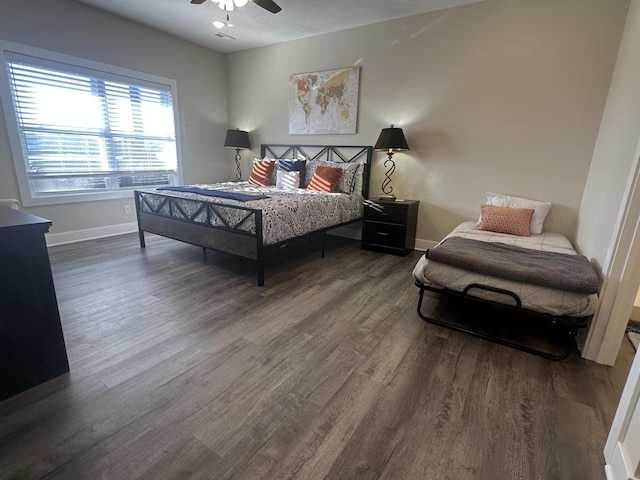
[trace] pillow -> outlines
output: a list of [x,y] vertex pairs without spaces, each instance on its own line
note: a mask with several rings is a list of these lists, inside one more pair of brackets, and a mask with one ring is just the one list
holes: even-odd
[[268,157],[259,158],[254,156],[254,162],[259,161],[271,161],[275,163],[275,168],[273,169],[269,184],[272,185],[276,185],[277,179],[277,170],[279,166],[279,162],[282,160],[283,161],[290,161],[285,159],[280,159]]
[[534,209],[503,207],[486,204],[481,205],[481,220],[476,229],[521,236],[530,236],[530,224],[531,218],[534,212]]
[[305,171],[305,183],[303,184],[305,188],[308,188],[308,184],[309,185],[317,167],[321,164],[318,160],[309,160],[306,162]]
[[308,184],[318,166],[325,166],[335,168],[342,170],[342,174],[334,191],[350,194],[355,190],[357,173],[359,171],[360,163],[332,162],[321,160],[311,160],[307,162],[306,171],[306,180]]
[[271,177],[276,164],[276,162],[271,160],[254,160],[251,174],[249,179],[249,183],[255,185],[266,186],[270,185]]
[[361,195],[363,194],[364,184],[364,168],[358,168],[355,175],[353,187],[353,191],[351,192],[356,192]]
[[313,176],[307,188],[306,189],[324,192],[333,192],[342,174],[342,169],[338,168],[321,165],[318,165],[315,169]]
[[306,160],[300,160],[278,159],[278,171],[282,170],[286,172],[299,172],[299,184],[294,188],[298,188],[302,185],[306,185],[305,178],[305,174]]
[[301,180],[300,176],[301,172],[299,171],[288,171],[277,169],[277,176],[276,187],[279,188],[289,190],[300,188]]
[[530,234],[542,234],[544,222],[551,208],[552,204],[551,202],[543,202],[515,196],[497,194],[492,192],[487,192],[486,204],[504,207],[534,209],[530,224]]
[[270,185],[276,185],[276,181],[277,159],[265,157],[263,158],[259,158],[254,156],[253,161],[253,163],[263,161],[270,161],[275,163],[276,167],[273,169],[269,184]]
[[357,172],[359,171],[360,165],[359,163],[333,163],[329,164],[327,161],[326,165],[333,166],[342,169],[342,174],[336,186],[335,190],[339,192],[350,194],[354,191],[355,187],[355,181]]

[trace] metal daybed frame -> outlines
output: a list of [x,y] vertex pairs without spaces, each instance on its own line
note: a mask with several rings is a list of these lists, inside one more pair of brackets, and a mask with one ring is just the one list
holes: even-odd
[[[154,197],[160,195],[166,197],[156,209],[145,198],[146,192],[134,190],[140,246],[145,249],[145,231],[201,247],[205,253],[208,249],[255,261],[258,286],[264,286],[264,260],[270,252],[283,248],[293,240],[306,238],[319,233],[323,234],[322,247],[322,256],[324,256],[324,236],[327,231],[361,220],[361,217],[314,231],[298,237],[293,237],[272,245],[263,245],[263,231],[262,210],[243,206],[235,206],[214,201],[185,200],[153,192]],[[362,193],[364,198],[368,197],[369,177],[373,146],[261,144],[261,157],[286,158],[352,163],[362,163],[364,167]],[[181,202],[194,202],[194,214],[188,215],[178,204],[177,199]],[[226,209],[241,212],[240,220],[233,222],[222,212]],[[242,226],[251,221],[255,224],[255,232],[243,231]],[[210,222],[213,217],[224,226],[213,226]],[[197,222],[195,218],[201,218],[204,213],[206,222]],[[173,216],[176,212],[180,218]]]
[[[523,308],[519,296],[513,292],[495,287],[475,283],[469,285],[461,292],[446,288],[437,288],[426,285],[416,279],[416,286],[420,288],[417,312],[422,319],[430,323],[445,327],[545,358],[556,361],[568,358],[575,349],[575,338],[580,328],[587,327],[592,316],[579,317],[557,316],[546,314]],[[536,348],[476,329],[428,316],[422,312],[422,308],[425,291],[430,291],[445,296],[456,298],[486,306],[492,309],[501,310],[513,315],[524,316],[545,322],[552,327],[559,336],[564,350],[559,354]],[[484,290],[508,296],[514,301],[515,305],[504,304],[489,300],[478,298],[469,293],[472,289]]]

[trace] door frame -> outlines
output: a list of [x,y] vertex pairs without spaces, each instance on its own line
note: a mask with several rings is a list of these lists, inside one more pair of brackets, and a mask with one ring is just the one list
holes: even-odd
[[615,232],[603,271],[604,280],[600,293],[599,307],[594,317],[586,339],[582,354],[584,358],[608,365],[615,363],[626,329],[640,284],[640,142],[637,147],[623,198],[623,203],[618,216]]

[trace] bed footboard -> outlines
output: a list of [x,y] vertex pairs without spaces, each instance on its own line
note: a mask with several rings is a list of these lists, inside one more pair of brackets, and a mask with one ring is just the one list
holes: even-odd
[[[420,288],[417,310],[418,315],[424,320],[431,323],[458,331],[545,358],[556,361],[568,358],[575,349],[575,338],[579,329],[587,327],[590,317],[580,317],[554,316],[522,308],[520,298],[513,292],[479,284],[470,284],[462,293],[446,288],[435,288],[416,281],[416,286]],[[451,322],[428,315],[423,312],[424,294],[427,290],[445,296],[461,298],[465,301],[473,302],[497,310],[501,310],[511,314],[528,317],[540,321],[552,327],[560,340],[562,351],[558,353],[534,347],[496,335],[484,331],[480,328],[476,328]],[[509,297],[514,301],[514,305],[504,304],[475,297],[469,292],[474,289],[485,290],[505,295]]]
[[[264,285],[262,214],[261,210],[238,206],[233,206],[211,202],[202,202],[140,191],[134,191],[140,246],[146,248],[144,233],[148,232],[208,249],[256,261],[258,283],[259,287]],[[157,200],[151,203],[150,195]],[[162,199],[159,203],[158,198]]]

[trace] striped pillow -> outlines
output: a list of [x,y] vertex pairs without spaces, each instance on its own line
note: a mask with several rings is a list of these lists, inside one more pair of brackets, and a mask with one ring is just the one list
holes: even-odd
[[312,178],[307,188],[306,189],[324,192],[333,192],[342,174],[342,169],[333,167],[329,167],[320,165],[316,168]]
[[276,163],[275,161],[267,160],[256,160],[253,162],[252,171],[249,180],[250,184],[262,186],[266,186],[270,185],[272,173],[273,173]]

